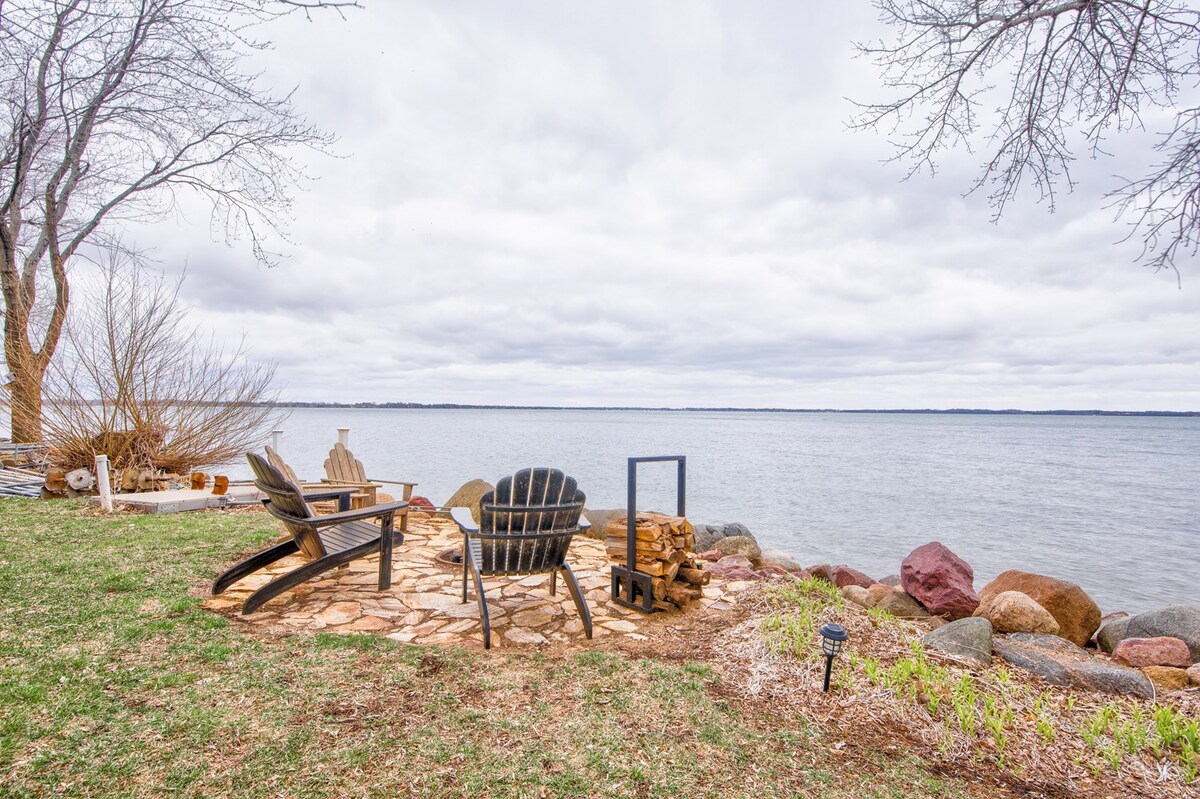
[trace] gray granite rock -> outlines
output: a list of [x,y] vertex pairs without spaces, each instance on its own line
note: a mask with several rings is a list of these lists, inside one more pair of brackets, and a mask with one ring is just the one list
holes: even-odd
[[719,539],[724,537],[723,528],[702,524],[693,524],[694,546],[694,551],[699,552],[709,551],[713,549],[713,544]]
[[726,523],[722,529],[723,537],[746,537],[756,541],[753,535],[745,525],[740,523]]
[[969,617],[942,625],[924,636],[923,642],[926,647],[984,666],[991,664],[993,648],[991,623],[986,618]]
[[1181,639],[1187,644],[1193,663],[1200,662],[1200,609],[1187,605],[1178,604],[1131,616],[1121,638],[1137,637],[1146,638],[1163,636]]
[[1126,630],[1131,619],[1127,616],[1114,619],[1102,624],[1095,636],[1098,646],[1106,652],[1111,653],[1120,641],[1127,637]]
[[1106,660],[1093,657],[1085,650],[1058,636],[1033,633],[1016,633],[1004,638],[997,637],[993,643],[994,652],[1007,662],[1036,674],[1054,685],[1069,686],[1103,693],[1154,698],[1154,687],[1150,680],[1140,671],[1113,664]]

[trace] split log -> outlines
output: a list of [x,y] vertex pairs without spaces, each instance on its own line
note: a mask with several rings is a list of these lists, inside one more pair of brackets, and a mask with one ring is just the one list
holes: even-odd
[[710,584],[711,579],[711,572],[705,570],[693,568],[683,568],[681,567],[678,572],[678,578],[692,585],[701,586]]
[[703,595],[701,589],[683,582],[676,581],[667,587],[666,596],[667,600],[681,606],[693,600],[698,599]]
[[192,490],[203,490],[207,482],[207,475],[203,472],[198,471],[192,473],[190,479]]

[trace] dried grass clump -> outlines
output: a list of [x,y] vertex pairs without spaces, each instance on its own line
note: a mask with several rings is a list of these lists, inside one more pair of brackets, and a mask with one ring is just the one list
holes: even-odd
[[65,469],[90,468],[97,454],[107,454],[113,469],[131,468],[178,474],[231,461],[253,446],[276,419],[273,365],[251,362],[243,344],[230,352],[189,324],[178,296],[183,277],[173,284],[129,260],[105,265],[90,302],[75,305],[59,351],[47,373],[44,394],[44,429],[53,464]]

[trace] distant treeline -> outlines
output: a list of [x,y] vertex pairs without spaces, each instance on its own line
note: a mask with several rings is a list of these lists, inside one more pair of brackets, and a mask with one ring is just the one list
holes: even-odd
[[883,414],[949,414],[972,415],[1049,415],[1072,416],[1142,416],[1187,417],[1200,416],[1200,411],[1153,411],[1070,410],[1066,409],[1036,411],[1016,409],[834,409],[757,408],[731,407],[678,407],[503,405],[446,403],[378,402],[340,403],[319,402],[277,402],[274,407],[311,408],[417,409],[492,410],[550,410],[730,412],[814,413]]

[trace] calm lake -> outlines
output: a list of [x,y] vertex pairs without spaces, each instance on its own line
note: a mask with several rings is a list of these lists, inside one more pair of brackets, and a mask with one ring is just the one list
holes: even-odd
[[[1061,577],[1083,585],[1105,612],[1121,609],[1133,612],[1178,602],[1200,605],[1200,418],[641,411],[364,409],[293,409],[283,423],[283,455],[304,480],[323,476],[322,464],[341,427],[351,428],[349,446],[374,479],[418,481],[416,492],[441,505],[462,483],[477,477],[491,482],[523,466],[553,465],[576,477],[592,508],[625,507],[627,457],[682,454],[687,457],[687,516],[696,523],[744,522],[764,547],[788,551],[803,563],[847,563],[876,577],[897,573],[904,555],[929,540],[941,541],[974,566],[977,590],[1001,571],[1012,567]],[[639,509],[675,510],[675,465],[647,464],[639,467]],[[231,469],[231,477],[249,477],[244,464]]]

